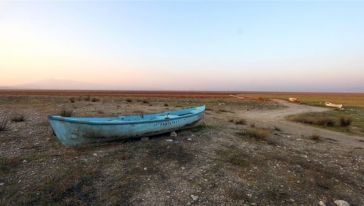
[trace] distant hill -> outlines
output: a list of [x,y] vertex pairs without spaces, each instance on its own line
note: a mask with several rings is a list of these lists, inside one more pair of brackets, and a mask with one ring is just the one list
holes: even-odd
[[18,85],[11,87],[11,89],[31,89],[38,90],[36,89],[47,90],[87,90],[104,89],[108,89],[105,86],[96,84],[83,82],[67,80],[55,79],[49,79],[45,80],[29,83]]
[[[0,89],[6,90],[7,89],[14,89],[37,90],[159,90],[161,91],[169,88],[158,88],[150,87],[148,88],[128,85],[124,85],[100,84],[92,83],[77,81],[57,79],[48,79],[39,81],[23,84],[12,86],[0,86]],[[241,89],[235,89],[235,91],[264,91],[297,92],[345,92],[351,92],[364,93],[364,86],[338,87],[333,87],[323,88],[319,89],[314,87],[306,88],[296,88],[292,87],[276,88],[277,89],[271,88],[268,90],[264,88],[254,89],[247,89],[249,88]]]

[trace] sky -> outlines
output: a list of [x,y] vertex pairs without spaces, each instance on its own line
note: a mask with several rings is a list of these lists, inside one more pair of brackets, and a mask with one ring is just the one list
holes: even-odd
[[247,1],[138,1],[120,1],[116,2],[86,1],[77,2],[69,1],[48,2],[44,1],[7,2],[0,1],[0,87],[43,84],[55,87],[62,87],[62,81],[75,87],[89,85],[90,89],[155,90],[284,91],[364,91],[364,1]]

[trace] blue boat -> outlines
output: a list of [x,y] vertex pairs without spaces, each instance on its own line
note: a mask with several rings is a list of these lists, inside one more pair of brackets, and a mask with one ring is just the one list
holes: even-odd
[[134,115],[111,117],[66,117],[51,115],[48,118],[54,133],[61,143],[67,146],[76,146],[93,143],[112,141],[122,139],[137,137],[146,137],[170,132],[182,129],[194,125],[202,119],[205,111],[205,106],[198,107],[156,114]]

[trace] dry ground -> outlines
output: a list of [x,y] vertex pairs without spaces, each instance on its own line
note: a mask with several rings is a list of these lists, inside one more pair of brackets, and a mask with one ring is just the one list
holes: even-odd
[[[10,122],[6,130],[0,132],[0,205],[244,205],[318,205],[320,200],[331,206],[334,200],[343,199],[353,205],[364,205],[364,139],[322,131],[314,137],[310,127],[286,122],[282,116],[292,108],[290,104],[265,100],[239,99],[219,96],[171,98],[152,96],[145,98],[141,96],[108,96],[96,97],[101,101],[92,102],[75,96],[75,103],[71,103],[68,96],[16,96],[2,95],[0,99],[0,113],[19,113],[24,115],[26,121],[18,122]],[[172,110],[172,109],[207,104],[205,123],[193,129],[178,132],[178,136],[174,138],[164,135],[152,138],[147,141],[136,140],[86,146],[81,148],[66,148],[53,137],[47,121],[47,115],[56,113],[65,108],[73,110],[75,116],[103,116]],[[276,114],[268,117],[263,114]],[[301,108],[304,113],[307,109]]]

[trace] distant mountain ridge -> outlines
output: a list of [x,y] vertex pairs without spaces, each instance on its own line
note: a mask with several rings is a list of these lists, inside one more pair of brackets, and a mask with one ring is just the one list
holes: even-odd
[[30,83],[22,84],[11,87],[7,87],[13,89],[33,89],[38,90],[36,89],[45,90],[82,90],[103,89],[108,89],[105,86],[92,83],[82,82],[69,80],[55,79],[48,79],[44,80]]
[[[16,89],[23,90],[21,89],[30,90],[161,90],[168,90],[168,88],[152,88],[154,87],[147,88],[134,86],[105,84],[100,84],[69,80],[57,79],[47,79],[43,80],[29,83],[12,86],[0,86],[0,89],[4,90],[11,89]],[[278,88],[274,89],[272,88],[268,89],[264,89],[264,87],[257,89],[251,88],[231,90],[234,91],[263,91],[292,92],[330,92],[351,93],[349,92],[358,93],[364,93],[364,86],[336,87],[331,87],[322,89],[322,88],[315,89],[314,87],[306,88]],[[218,91],[225,91],[223,90],[215,90]]]

